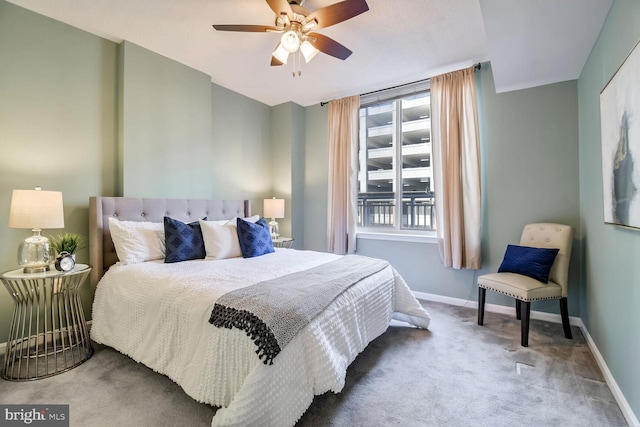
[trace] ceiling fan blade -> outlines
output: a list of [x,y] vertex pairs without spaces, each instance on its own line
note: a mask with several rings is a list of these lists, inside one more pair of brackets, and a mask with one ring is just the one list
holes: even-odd
[[272,55],[270,65],[273,66],[281,66],[284,64]]
[[308,22],[314,19],[317,21],[317,26],[313,28],[325,28],[352,18],[369,10],[366,0],[347,0],[330,5],[313,12],[306,17],[307,22]]
[[274,32],[279,30],[275,27],[271,26],[255,25],[213,25],[214,28],[219,31],[226,31],[249,32],[265,32],[273,30]]
[[277,16],[284,14],[290,16],[294,15],[292,9],[287,0],[266,0],[270,8],[274,11]]
[[319,33],[309,33],[308,36],[315,39],[315,41],[311,42],[314,47],[324,53],[337,58],[344,60],[349,57],[353,52],[347,48],[343,45],[332,39]]

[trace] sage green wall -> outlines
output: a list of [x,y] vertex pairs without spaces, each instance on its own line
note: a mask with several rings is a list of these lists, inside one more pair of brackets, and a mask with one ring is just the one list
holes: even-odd
[[285,200],[285,218],[277,220],[281,236],[294,237],[294,248],[302,248],[303,242],[302,214],[303,210],[303,193],[304,187],[299,185],[301,170],[304,171],[304,164],[300,164],[300,157],[299,150],[304,148],[304,108],[292,102],[288,102],[271,108],[271,163],[272,192],[271,197],[281,198]]
[[[640,232],[604,224],[603,205],[599,94],[640,38],[640,2],[633,0],[615,0],[596,43],[578,81],[580,172],[580,211],[584,244],[583,295],[582,319],[612,374],[636,416],[640,416],[640,367],[637,356],[640,352],[640,312],[637,308],[640,304]],[[640,127],[638,112],[629,119],[636,130]],[[638,168],[638,153],[633,154]],[[636,97],[640,93],[636,88]]]
[[291,146],[291,195],[292,200],[291,207],[291,232],[290,236],[294,236],[293,248],[300,249],[304,248],[304,236],[305,194],[305,162],[306,146],[305,109],[297,104],[293,104],[292,115],[292,124],[291,133],[292,137]]
[[253,214],[263,214],[263,199],[272,195],[270,136],[271,128],[271,110],[269,106],[212,83],[212,117],[213,153],[210,160],[210,166],[212,173],[213,192],[205,198],[240,199],[251,199]]
[[[518,243],[524,224],[531,222],[556,222],[572,226],[579,237],[578,126],[577,81],[571,81],[511,92],[496,94],[490,64],[483,64],[479,72],[478,91],[479,112],[480,118],[484,209],[483,214],[483,267],[479,274],[498,271],[507,243]],[[580,316],[580,250],[581,242],[579,238],[574,239],[569,275],[569,314],[575,316]],[[533,302],[531,309],[555,313],[559,313],[558,301]],[[513,306],[512,299],[489,291],[486,302]]]
[[304,249],[320,251],[327,251],[327,211],[328,189],[328,106],[313,105],[305,108],[304,194]]
[[[115,148],[117,45],[113,43],[0,0],[0,150],[0,271],[17,268],[17,251],[19,243],[30,234],[30,230],[12,229],[7,227],[12,189],[33,189],[37,184],[48,190],[62,191],[64,200],[65,230],[44,230],[43,235],[50,236],[66,231],[88,234],[88,197],[97,194],[113,194],[115,182],[114,164]],[[0,342],[6,342],[13,303],[3,286],[0,290]],[[81,297],[86,311],[90,309],[93,292],[86,286]],[[88,252],[86,248],[78,253],[79,262],[88,262]]]
[[122,55],[119,85],[121,100],[120,145],[122,149],[122,173],[123,195],[130,197],[206,198],[212,197],[214,185],[211,172],[211,161],[214,157],[211,122],[212,112],[210,76],[128,42],[121,43]]
[[[442,266],[436,244],[358,239],[356,253],[388,259],[403,276],[412,290],[457,298],[477,300],[476,275],[496,271],[500,265],[507,243],[518,243],[524,223],[538,221],[549,221],[565,223],[579,229],[577,83],[573,81],[496,95],[490,64],[486,63],[477,74],[478,97],[481,141],[484,209],[483,216],[483,267],[480,271],[446,269]],[[309,249],[326,250],[327,148],[326,125],[327,116],[326,108],[313,106],[306,109],[307,127],[307,187],[305,191],[305,247]],[[580,301],[579,276],[579,243],[576,239],[571,263],[569,309],[571,315],[578,316]],[[487,303],[513,306],[513,299],[495,293],[487,293]],[[534,303],[532,309],[557,313],[560,309],[555,301]],[[318,133],[316,140],[309,140],[309,134]]]
[[120,78],[119,85],[121,95],[120,146],[123,159],[121,168],[124,196],[137,197],[196,198],[246,198],[251,200],[253,213],[262,213],[262,199],[270,196],[272,184],[271,142],[271,107],[212,83],[210,76],[126,41],[121,44]]

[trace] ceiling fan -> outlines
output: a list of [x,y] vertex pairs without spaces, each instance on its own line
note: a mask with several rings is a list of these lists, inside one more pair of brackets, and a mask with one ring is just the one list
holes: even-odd
[[290,54],[300,52],[308,64],[319,51],[342,60],[348,58],[353,52],[346,47],[325,35],[311,31],[328,27],[349,19],[369,10],[366,0],[345,0],[311,12],[301,6],[304,0],[266,0],[267,4],[276,13],[275,26],[253,25],[212,25],[217,31],[262,32],[272,32],[283,33],[280,40],[272,54],[271,65],[276,66],[286,64]]

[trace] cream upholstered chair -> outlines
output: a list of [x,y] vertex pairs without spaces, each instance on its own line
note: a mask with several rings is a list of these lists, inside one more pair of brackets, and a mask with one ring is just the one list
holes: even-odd
[[540,248],[555,248],[559,249],[550,271],[548,284],[527,276],[510,272],[501,272],[479,276],[478,281],[479,290],[478,301],[478,324],[483,326],[485,298],[487,289],[501,293],[515,298],[517,319],[521,320],[521,346],[528,347],[528,341],[530,310],[530,305],[532,301],[559,299],[561,315],[565,337],[571,339],[572,337],[569,321],[567,300],[568,292],[568,271],[573,239],[573,228],[567,225],[548,223],[534,223],[525,226],[520,240],[520,246],[524,246]]

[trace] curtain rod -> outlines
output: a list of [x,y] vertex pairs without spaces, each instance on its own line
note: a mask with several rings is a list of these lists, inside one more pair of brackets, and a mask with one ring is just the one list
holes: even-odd
[[[408,83],[394,86],[387,88],[373,91],[361,94],[360,95],[360,96],[364,96],[373,94],[402,87],[405,86],[411,85],[424,82],[430,80],[430,78],[419,80],[412,82]],[[474,65],[474,69],[476,70],[480,70],[481,68],[481,63],[478,63]],[[331,101],[321,101],[319,106],[324,106],[330,102]]]

